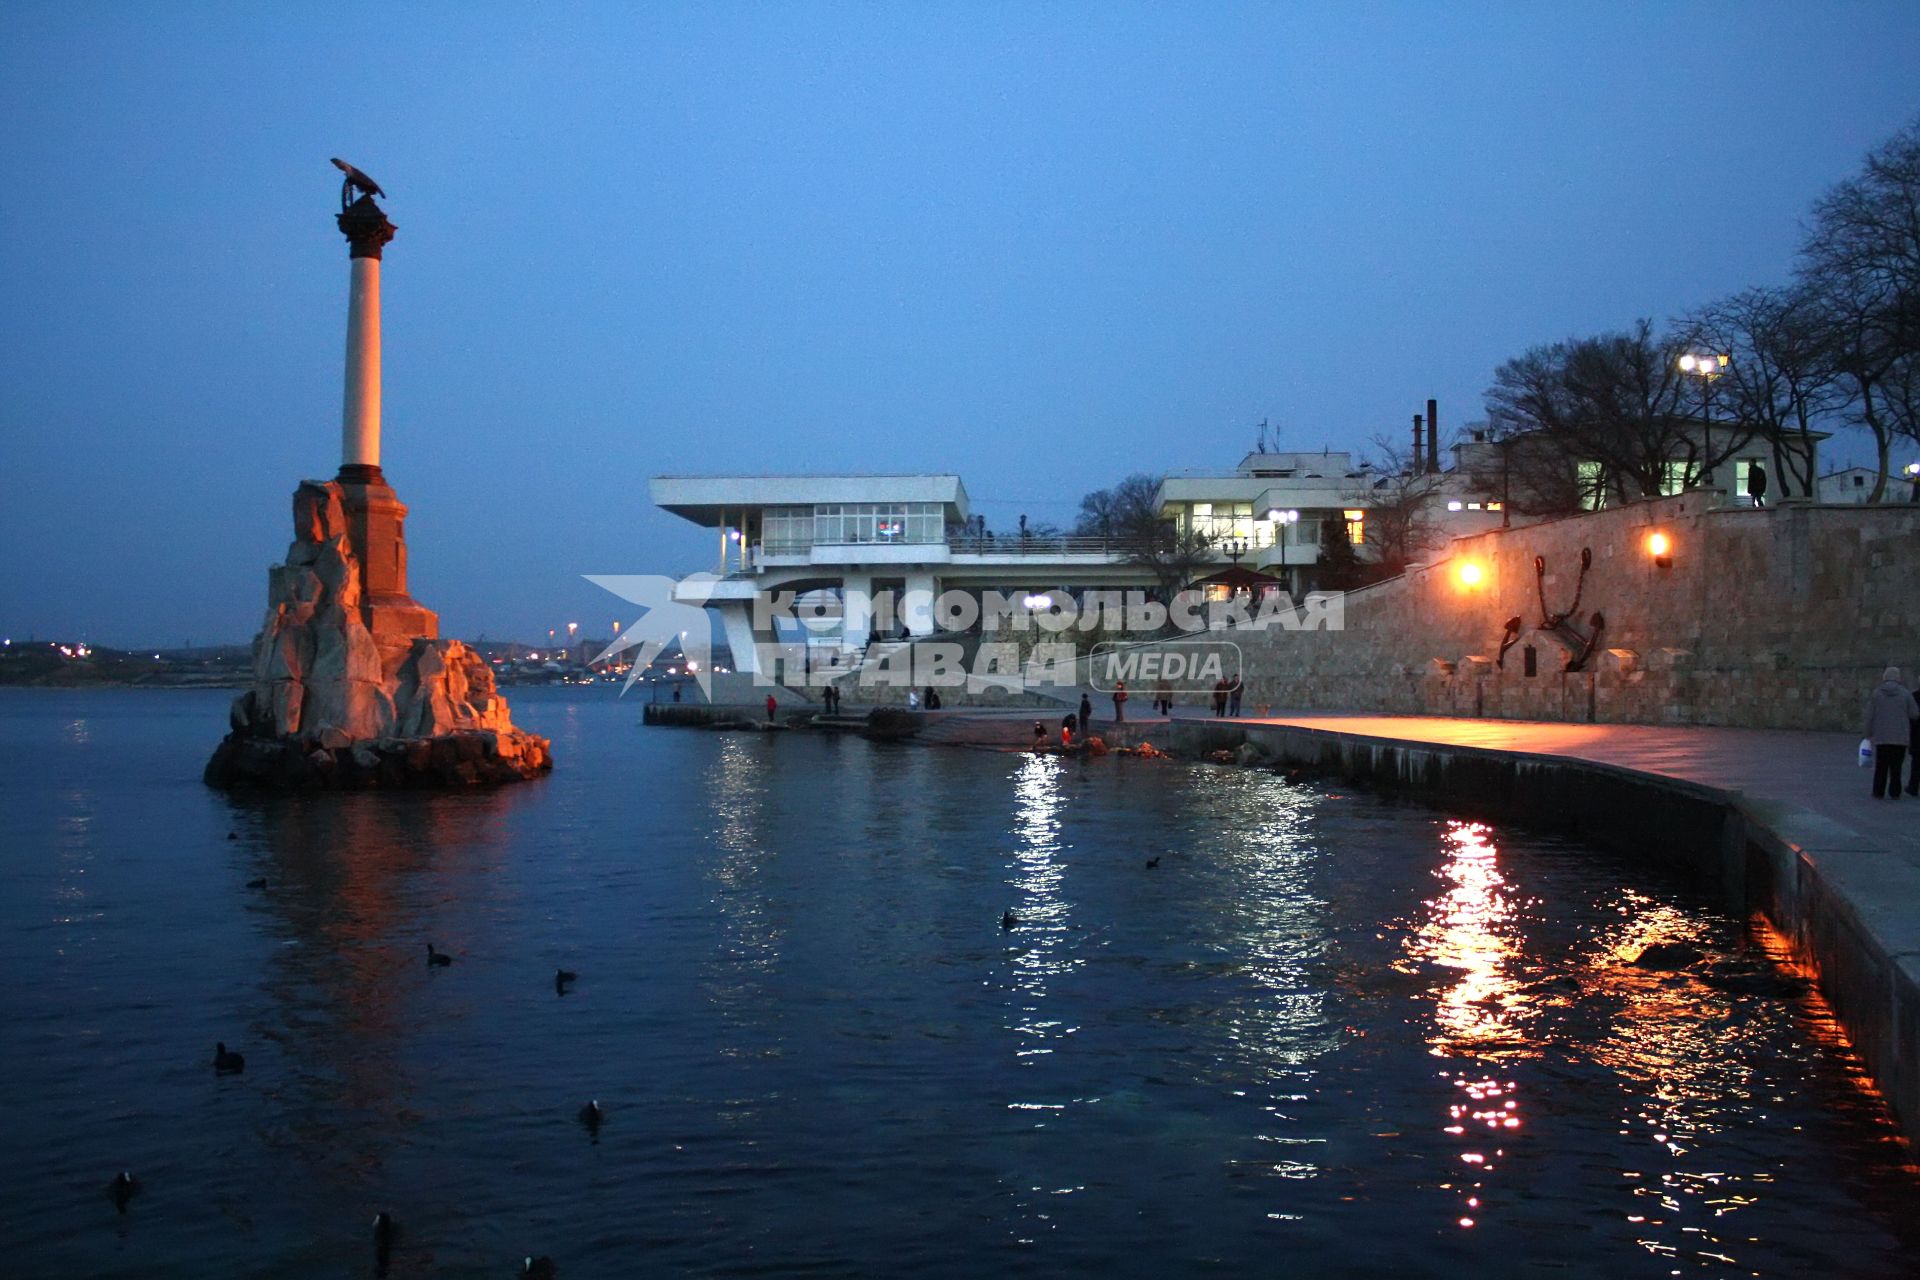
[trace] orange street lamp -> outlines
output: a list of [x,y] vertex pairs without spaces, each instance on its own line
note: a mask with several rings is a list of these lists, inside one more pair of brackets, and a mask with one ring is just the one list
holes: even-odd
[[1673,563],[1672,542],[1669,536],[1663,532],[1655,531],[1646,538],[1646,547],[1656,566],[1662,569],[1670,569]]

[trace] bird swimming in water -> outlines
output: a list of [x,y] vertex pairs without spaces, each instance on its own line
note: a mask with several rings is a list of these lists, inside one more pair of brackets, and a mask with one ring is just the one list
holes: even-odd
[[579,978],[576,972],[563,969],[557,969],[554,980],[556,994],[565,995],[569,986]]
[[228,1051],[224,1042],[217,1042],[213,1064],[217,1074],[237,1074],[244,1071],[245,1063],[243,1054]]
[[1155,869],[1160,865],[1161,859],[1159,855],[1146,860],[1145,865],[1145,869]]
[[1002,930],[1011,930],[1015,928],[1018,922],[1017,916],[1010,908],[1004,912],[1000,923]]
[[429,967],[446,967],[452,963],[452,957],[444,953],[437,952],[430,940],[426,943],[427,953],[427,962]]
[[558,1272],[551,1258],[543,1255],[539,1257],[527,1256],[524,1263],[522,1275],[525,1280],[557,1280]]
[[590,1100],[587,1104],[583,1105],[577,1114],[578,1120],[591,1131],[596,1134],[605,1117],[605,1113],[596,1100]]
[[258,890],[265,889],[269,882],[264,878],[257,878],[246,883],[245,888],[252,890]]
[[128,1171],[122,1171],[116,1175],[109,1186],[109,1194],[119,1213],[125,1214],[129,1202],[139,1191],[139,1181]]
[[226,839],[229,841],[235,841],[239,839],[237,832],[230,831],[227,835]]
[[393,1247],[398,1237],[398,1227],[388,1212],[383,1211],[377,1214],[373,1222],[373,1230],[376,1255],[376,1275],[384,1277],[388,1274]]

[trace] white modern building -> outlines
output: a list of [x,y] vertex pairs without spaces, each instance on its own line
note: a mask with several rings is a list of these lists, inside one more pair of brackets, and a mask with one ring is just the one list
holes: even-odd
[[[1823,504],[1851,505],[1868,503],[1875,486],[1876,470],[1868,467],[1850,467],[1818,477],[1815,500]],[[1881,499],[1883,503],[1906,502],[1920,499],[1920,463],[1908,464],[1902,474],[1887,474]]]
[[[960,476],[949,474],[907,475],[663,476],[651,480],[652,498],[659,507],[715,532],[715,581],[682,583],[675,599],[714,608],[720,614],[736,664],[748,671],[759,642],[804,643],[808,665],[842,664],[874,638],[932,635],[941,626],[932,609],[937,596],[952,589],[1020,595],[1065,589],[1138,588],[1152,584],[1152,573],[1128,562],[1124,547],[1104,539],[986,532],[973,518]],[[798,634],[754,636],[755,598],[792,591],[812,617]]]
[[1360,561],[1379,558],[1379,525],[1390,507],[1399,520],[1419,522],[1418,541],[1437,545],[1448,537],[1483,531],[1501,523],[1501,505],[1454,473],[1404,476],[1381,472],[1364,463],[1355,464],[1347,451],[1311,453],[1248,453],[1232,471],[1168,475],[1161,484],[1155,501],[1163,515],[1179,527],[1208,535],[1213,559],[1222,566],[1210,585],[1216,590],[1258,590],[1266,584],[1278,585],[1296,599],[1316,585],[1316,569],[1326,557],[1328,539],[1345,538]]

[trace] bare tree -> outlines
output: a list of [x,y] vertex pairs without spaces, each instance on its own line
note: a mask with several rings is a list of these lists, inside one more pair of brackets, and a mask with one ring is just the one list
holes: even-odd
[[1830,336],[1819,300],[1804,289],[1751,288],[1701,309],[1686,321],[1687,330],[1717,351],[1730,353],[1734,359],[1720,379],[1720,394],[1726,398],[1732,416],[1769,443],[1775,474],[1801,494],[1812,495],[1816,479],[1815,423],[1840,406],[1843,399]]
[[1129,564],[1146,569],[1155,578],[1160,599],[1167,603],[1212,564],[1212,537],[1166,518],[1155,504],[1161,478],[1145,473],[1132,474],[1110,488],[1093,491],[1082,498],[1075,533],[1108,539]]
[[1604,485],[1631,499],[1658,496],[1667,490],[1671,463],[1685,463],[1681,484],[1690,484],[1749,444],[1752,432],[1733,423],[1711,437],[1694,429],[1688,414],[1689,384],[1677,365],[1680,343],[1657,336],[1651,321],[1642,319],[1627,331],[1536,347],[1499,367],[1486,398],[1489,420],[1499,437],[1516,440],[1524,436],[1543,464],[1557,460],[1570,474],[1580,462],[1597,466]]
[[1798,273],[1831,330],[1834,361],[1847,392],[1846,415],[1872,435],[1877,453],[1876,481],[1868,501],[1882,501],[1895,436],[1914,431],[1909,399],[1899,389],[1912,381],[1908,366],[1920,349],[1920,122],[1909,126],[1867,156],[1861,174],[1837,185],[1815,204]]
[[1395,576],[1444,538],[1433,518],[1434,503],[1443,483],[1441,476],[1425,472],[1425,461],[1387,436],[1375,436],[1368,465],[1362,467],[1363,479],[1349,490],[1349,500],[1366,510],[1364,539],[1373,552],[1379,578]]
[[1097,490],[1083,497],[1075,527],[1075,534],[1123,540],[1151,535],[1160,521],[1160,513],[1154,504],[1161,478],[1145,473],[1134,473],[1110,488]]

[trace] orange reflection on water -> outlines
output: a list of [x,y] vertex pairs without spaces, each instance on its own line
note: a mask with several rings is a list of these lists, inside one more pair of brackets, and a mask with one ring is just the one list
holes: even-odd
[[1441,1131],[1460,1141],[1461,1178],[1442,1184],[1462,1202],[1453,1219],[1458,1230],[1471,1230],[1485,1221],[1487,1182],[1507,1153],[1499,1144],[1516,1138],[1523,1122],[1517,1082],[1504,1077],[1504,1064],[1538,1053],[1525,1037],[1522,1020],[1534,1011],[1519,981],[1523,948],[1510,887],[1501,871],[1491,828],[1479,823],[1453,821],[1443,831],[1445,861],[1436,873],[1448,887],[1425,905],[1428,917],[1407,941],[1408,965],[1437,967],[1455,976],[1436,992],[1431,1050],[1437,1056],[1479,1060],[1487,1064],[1487,1073],[1451,1068],[1442,1074],[1456,1090]]
[[1439,993],[1431,1042],[1436,1052],[1444,1055],[1510,1053],[1528,1048],[1519,1036],[1515,1008],[1521,1001],[1513,969],[1522,949],[1511,920],[1513,913],[1489,828],[1480,823],[1450,822],[1443,835],[1448,860],[1437,873],[1450,884],[1443,894],[1426,904],[1431,915],[1409,943],[1410,958],[1458,972],[1457,980]]

